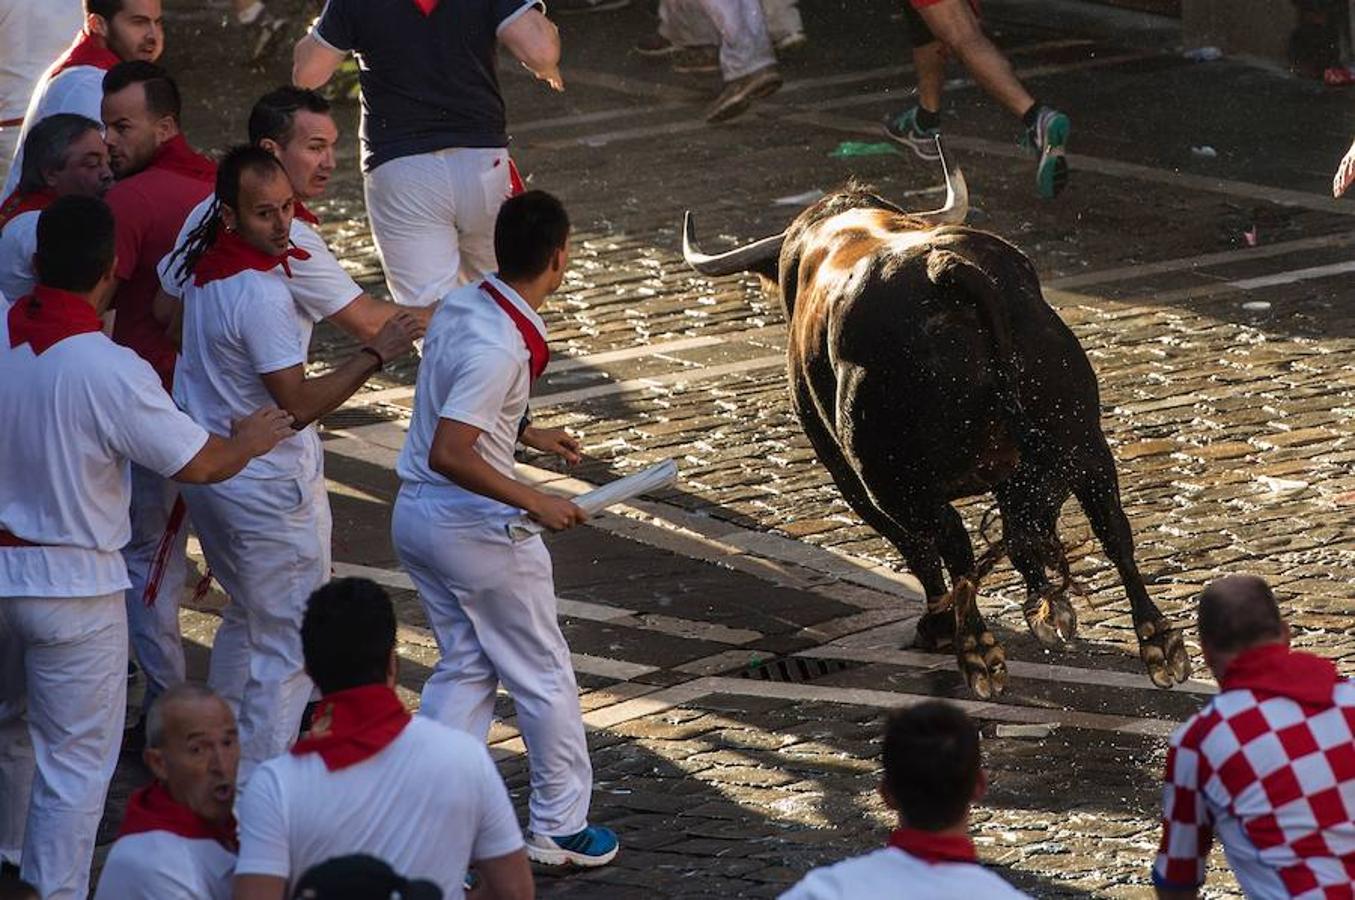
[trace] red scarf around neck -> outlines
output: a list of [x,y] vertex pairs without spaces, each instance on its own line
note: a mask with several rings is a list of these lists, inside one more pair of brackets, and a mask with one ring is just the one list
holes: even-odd
[[294,201],[294,217],[312,226],[320,226],[320,218],[315,214],[299,200]]
[[412,0],[421,11],[425,17],[430,16],[440,3],[440,0]]
[[549,363],[550,353],[545,338],[530,319],[507,297],[489,281],[485,279],[480,286],[510,318],[519,332],[530,355],[529,367],[532,381],[538,379]]
[[87,32],[82,29],[73,43],[48,72],[50,78],[67,69],[82,66],[90,66],[106,71],[120,62],[118,56],[108,49],[102,37]]
[[375,755],[391,743],[412,719],[393,689],[384,684],[370,684],[325,695],[315,708],[310,729],[290,750],[295,756],[318,752],[328,770],[335,771],[361,762]]
[[34,191],[24,191],[16,190],[0,204],[0,232],[13,219],[22,214],[33,211],[40,211],[44,209],[57,199],[56,194],[50,188],[41,188]]
[[159,146],[149,165],[158,168],[179,174],[191,179],[211,184],[215,182],[217,167],[213,161],[193,149],[181,133]]
[[175,801],[166,788],[157,781],[136,791],[131,795],[118,837],[154,831],[165,831],[187,839],[212,839],[232,853],[238,853],[237,827],[233,816],[226,826],[218,826],[203,819],[187,807]]
[[31,294],[14,302],[8,311],[7,320],[11,349],[28,342],[36,356],[40,355],[52,346],[69,337],[103,330],[101,320],[86,298],[78,294],[38,285]]
[[948,835],[909,828],[898,828],[891,833],[888,846],[900,849],[914,857],[928,863],[977,863],[977,855],[972,839],[963,835]]
[[1234,689],[1251,690],[1259,694],[1285,697],[1307,707],[1327,707],[1333,703],[1333,690],[1339,678],[1335,665],[1323,657],[1293,650],[1282,644],[1275,643],[1258,646],[1241,652],[1229,665],[1221,681],[1220,688],[1225,691]]
[[311,254],[298,247],[290,247],[286,253],[276,256],[263,252],[244,240],[235,231],[227,231],[223,229],[219,231],[213,244],[202,255],[194,268],[194,284],[200,287],[210,282],[230,277],[247,270],[269,271],[281,265],[287,277],[291,277],[289,259],[308,260]]

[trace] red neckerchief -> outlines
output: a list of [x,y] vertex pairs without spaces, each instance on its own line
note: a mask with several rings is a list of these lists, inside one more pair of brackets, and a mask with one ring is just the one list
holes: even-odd
[[527,316],[500,291],[486,279],[480,286],[510,318],[519,332],[530,355],[529,367],[531,378],[534,382],[543,373],[549,362],[550,354],[545,338]]
[[80,295],[38,284],[31,294],[11,304],[7,317],[11,349],[26,343],[30,344],[35,355],[40,355],[55,344],[69,337],[102,330],[101,320],[91,305]]
[[293,246],[280,256],[272,255],[259,250],[241,238],[236,232],[222,229],[218,234],[212,245],[199,259],[194,269],[194,284],[200,287],[212,281],[227,278],[246,270],[269,271],[281,265],[288,278],[292,276],[288,259],[308,260],[311,255],[303,249]]
[[175,801],[164,786],[156,782],[136,790],[130,797],[125,816],[117,837],[155,831],[165,831],[187,839],[212,839],[232,853],[238,853],[237,827],[233,815],[226,827],[218,826],[203,819],[187,807]]
[[54,77],[66,69],[83,66],[90,66],[106,71],[120,62],[119,57],[107,48],[103,38],[87,32],[82,29],[78,34],[74,42],[49,70],[48,77]]
[[888,846],[900,849],[914,857],[928,863],[977,863],[977,855],[972,839],[963,835],[949,835],[908,828],[898,828],[891,833]]
[[323,697],[315,709],[310,730],[290,748],[293,754],[319,753],[328,771],[336,771],[364,761],[388,746],[405,728],[412,718],[392,688],[384,684],[371,684],[332,693]]
[[429,16],[436,8],[439,4],[441,0],[414,0],[415,5],[420,9],[424,16]]
[[307,223],[312,226],[320,226],[320,221],[319,217],[306,207],[300,200],[294,201],[294,217]]
[[149,165],[182,175],[188,178],[212,184],[215,182],[217,167],[213,161],[193,149],[180,133],[162,144],[156,151]]
[[43,210],[57,199],[56,195],[50,188],[41,188],[34,191],[22,191],[16,190],[0,204],[0,232],[13,219],[26,212]]
[[1238,689],[1251,690],[1260,694],[1286,697],[1305,706],[1326,707],[1333,703],[1333,689],[1339,677],[1335,665],[1327,659],[1312,654],[1294,651],[1281,643],[1263,645],[1243,651],[1230,663],[1219,685],[1223,691]]

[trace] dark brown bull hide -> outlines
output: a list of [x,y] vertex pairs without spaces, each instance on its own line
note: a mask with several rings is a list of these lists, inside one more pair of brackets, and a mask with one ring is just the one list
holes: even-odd
[[1121,503],[1114,461],[1100,427],[1097,377],[1077,339],[1043,298],[1034,265],[1017,249],[994,235],[961,226],[968,202],[962,174],[947,171],[948,205],[935,213],[909,214],[866,190],[850,187],[823,199],[796,218],[785,233],[715,257],[697,251],[691,215],[685,223],[684,255],[695,269],[711,275],[753,270],[777,282],[788,324],[788,370],[792,403],[815,450],[853,510],[896,547],[927,593],[927,608],[917,627],[917,645],[929,649],[952,646],[971,691],[984,698],[1000,693],[1007,679],[1004,652],[984,622],[977,605],[979,566],[953,500],[992,492],[1002,514],[1004,548],[1028,586],[1024,615],[1034,635],[1048,646],[1070,640],[1076,631],[1076,615],[1068,596],[1067,561],[1054,527],[1067,497],[1076,496],[1127,592],[1144,664],[1152,681],[1163,688],[1186,679],[1191,666],[1182,640],[1149,598],[1133,557],[1133,539]]

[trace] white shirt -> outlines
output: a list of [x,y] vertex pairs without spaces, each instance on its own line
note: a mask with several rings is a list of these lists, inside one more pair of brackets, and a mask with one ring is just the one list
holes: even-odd
[[111,848],[100,877],[94,900],[230,900],[236,857],[215,840],[183,837],[166,831],[156,830],[119,837]]
[[[445,489],[437,494],[451,514],[468,522],[514,518],[520,510],[459,487],[429,467],[428,457],[440,418],[472,425],[482,432],[474,448],[499,473],[512,478],[518,427],[527,407],[530,388],[530,353],[512,318],[476,283],[449,292],[434,315],[427,330],[417,378],[412,421],[396,469],[403,482],[433,484]],[[520,295],[499,278],[486,277],[545,336],[545,327],[540,317]]]
[[295,881],[312,866],[337,856],[363,852],[384,860],[402,877],[435,881],[447,900],[464,897],[463,884],[469,862],[504,856],[521,848],[524,842],[505,787],[484,744],[468,734],[416,715],[393,741],[374,756],[346,768],[329,772],[319,754],[283,755],[265,762],[252,774],[238,807],[241,843],[236,875],[267,875]]
[[[294,218],[290,230],[291,242],[310,255],[306,260],[294,259],[289,261],[292,275],[287,284],[294,300],[313,323],[334,315],[364,292],[345,271],[326,245],[323,238],[310,225],[298,218]],[[175,258],[172,251],[158,265],[161,287],[170,297],[182,297],[185,284],[192,279],[180,276],[178,268],[183,256]],[[214,198],[209,196],[190,212],[181,229],[175,244],[176,249],[183,245],[188,234],[199,226],[206,217]]]
[[1028,898],[997,875],[974,863],[925,861],[894,847],[884,847],[870,853],[811,871],[803,880],[781,895],[781,900],[848,900],[852,898],[926,900],[976,900],[992,898]]
[[129,584],[120,550],[130,539],[130,460],[167,478],[182,469],[204,446],[209,435],[173,405],[151,366],[134,353],[96,331],[68,337],[35,356],[30,343],[11,348],[7,315],[0,317],[0,468],[0,528],[43,546],[0,549],[0,596],[94,597],[125,589]]
[[[265,406],[277,405],[260,376],[305,363],[313,323],[294,304],[281,267],[268,272],[248,270],[198,286],[190,280],[184,287],[181,355],[176,367],[173,388],[174,399],[194,420],[212,432],[230,434],[231,423]],[[311,478],[320,471],[322,453],[314,425],[309,425],[248,464],[238,477],[262,479]]]
[[0,292],[11,298],[18,299],[30,293],[35,283],[35,273],[33,269],[33,257],[37,248],[37,222],[42,211],[32,210],[13,217],[0,231]]
[[23,116],[35,85],[46,70],[65,50],[83,23],[84,14],[80,0],[0,0],[0,121],[19,118]]
[[26,112],[13,165],[8,174],[0,198],[8,197],[14,190],[21,176],[23,156],[23,142],[32,126],[46,117],[60,113],[74,113],[101,122],[102,85],[105,69],[87,65],[66,68],[51,79],[44,75],[35,87]]

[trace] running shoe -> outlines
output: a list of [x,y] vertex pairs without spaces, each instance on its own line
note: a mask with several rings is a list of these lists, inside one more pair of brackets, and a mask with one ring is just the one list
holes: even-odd
[[706,113],[706,121],[712,123],[728,121],[744,113],[753,101],[769,95],[779,90],[783,83],[781,75],[775,66],[766,66],[750,74],[726,83],[725,87]]
[[885,134],[896,142],[910,149],[920,158],[925,161],[935,161],[941,158],[937,148],[936,139],[940,133],[939,128],[924,129],[919,126],[916,120],[920,107],[915,105],[908,109],[886,120],[883,126]]
[[590,826],[572,835],[557,837],[534,834],[529,835],[526,844],[527,853],[530,861],[547,866],[561,866],[598,867],[609,863],[616,855],[619,849],[619,842],[614,832],[604,826]]
[[774,42],[774,49],[778,54],[797,53],[807,47],[808,39],[804,31],[797,31],[781,37]]
[[1040,110],[1034,127],[1027,129],[1022,141],[1023,146],[1038,155],[1036,178],[1037,191],[1042,198],[1049,199],[1056,197],[1066,186],[1069,172],[1065,154],[1065,149],[1070,127],[1070,120],[1064,113],[1045,107]]
[[639,40],[635,46],[635,52],[642,56],[655,58],[673,55],[681,52],[683,48],[670,41],[661,34],[655,32]]
[[672,64],[673,72],[685,74],[719,72],[719,62],[718,49],[710,46],[696,46],[681,49],[674,57]]

